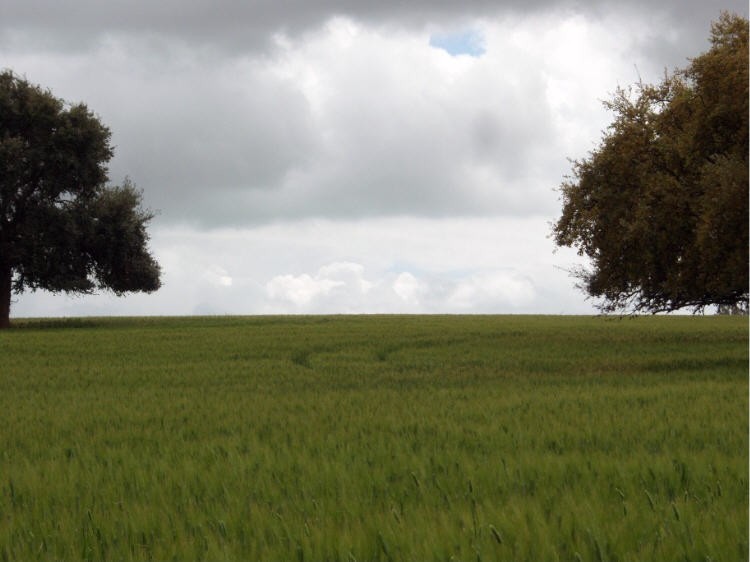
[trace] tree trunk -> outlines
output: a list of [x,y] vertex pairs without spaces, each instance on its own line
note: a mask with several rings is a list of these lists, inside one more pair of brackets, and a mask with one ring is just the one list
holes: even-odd
[[11,293],[12,285],[12,270],[9,264],[0,263],[0,329],[7,329],[10,325],[10,318]]

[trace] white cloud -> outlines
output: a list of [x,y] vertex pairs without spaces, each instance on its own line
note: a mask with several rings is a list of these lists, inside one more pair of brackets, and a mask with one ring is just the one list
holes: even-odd
[[286,301],[298,307],[305,307],[309,305],[320,305],[320,300],[331,296],[338,305],[357,306],[357,302],[345,302],[364,297],[374,285],[364,278],[364,267],[360,264],[348,262],[336,262],[320,267],[316,273],[312,275],[305,273],[296,276],[291,274],[277,275],[266,283],[266,291],[270,299],[274,301]]
[[233,279],[223,267],[216,265],[211,265],[203,275],[203,279],[207,281],[211,285],[217,287],[231,287],[233,283]]
[[319,296],[328,294],[334,288],[343,285],[343,282],[335,281],[318,276],[312,277],[306,273],[299,276],[287,275],[279,275],[270,280],[266,285],[266,290],[270,298],[291,302],[295,305],[307,305],[314,299]]
[[228,229],[200,232],[183,227],[158,228],[153,231],[152,246],[163,269],[163,289],[151,295],[138,294],[120,298],[107,294],[76,298],[39,292],[20,295],[12,308],[15,316],[133,315],[323,313],[449,313],[585,313],[593,311],[563,269],[581,261],[570,249],[553,253],[554,245],[547,237],[548,225],[545,217],[521,218],[494,217],[430,219],[397,218],[350,221],[304,221],[238,229]]
[[419,277],[409,272],[372,271],[368,280],[363,265],[334,263],[322,266],[314,274],[286,275],[275,276],[266,285],[270,308],[266,311],[283,312],[328,313],[333,312],[362,313],[395,312],[505,313],[523,311],[534,305],[538,296],[532,281],[514,269],[467,271],[450,271],[425,272]]
[[[14,315],[145,314],[320,312],[586,312],[593,310],[561,269],[581,260],[567,249],[554,254],[548,224],[560,211],[555,188],[570,169],[567,157],[582,157],[593,147],[610,118],[599,104],[619,84],[659,80],[663,68],[678,65],[705,48],[709,20],[717,8],[695,0],[687,11],[684,2],[569,2],[353,2],[343,11],[339,2],[314,0],[293,6],[279,2],[211,4],[197,1],[175,10],[173,6],[135,0],[140,9],[74,0],[64,6],[34,0],[12,3],[0,24],[0,53],[4,64],[69,101],[83,100],[112,128],[116,155],[110,170],[114,182],[128,174],[145,192],[146,205],[161,211],[152,226],[153,248],[164,270],[163,289],[154,295],[69,297],[40,293],[21,295],[14,305]],[[481,57],[455,56],[430,45],[430,38],[454,30],[469,30],[483,41]],[[746,14],[747,4],[731,0],[726,7]]]
[[446,300],[448,307],[458,310],[475,310],[480,307],[489,312],[520,310],[532,302],[535,296],[535,290],[531,281],[514,272],[500,271],[493,271],[472,275],[458,282],[455,288],[451,291]]
[[346,262],[336,262],[321,267],[318,273],[320,277],[334,280],[338,283],[350,287],[357,292],[366,295],[374,285],[364,278],[364,266],[358,263]]
[[411,304],[419,304],[419,298],[429,290],[426,285],[409,272],[401,272],[392,283],[393,291],[405,302]]
[[640,31],[579,15],[554,13],[521,17],[517,15],[472,20],[468,28],[483,38],[486,51],[480,58],[453,56],[430,45],[430,36],[441,27],[374,26],[350,17],[334,17],[298,36],[279,32],[266,52],[228,52],[160,37],[139,41],[121,30],[106,35],[83,56],[63,51],[26,51],[20,43],[3,54],[5,63],[69,100],[85,100],[112,129],[116,153],[110,170],[114,182],[128,174],[145,192],[146,204],[161,211],[161,224],[190,223],[204,227],[245,226],[271,221],[318,217],[341,219],[400,215],[423,216],[529,215],[555,212],[558,203],[551,189],[570,168],[566,158],[586,154],[608,119],[599,102],[619,83],[636,79],[635,63],[648,78],[650,63],[638,49],[661,30],[647,25]]

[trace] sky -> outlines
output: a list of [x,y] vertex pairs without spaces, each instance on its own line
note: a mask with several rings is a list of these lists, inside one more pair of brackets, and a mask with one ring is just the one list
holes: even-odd
[[119,185],[127,176],[143,191],[144,205],[158,213],[150,224],[150,248],[161,265],[163,287],[154,294],[66,296],[41,291],[14,296],[11,316],[191,315],[333,313],[437,313],[588,314],[596,311],[566,271],[585,263],[571,248],[556,249],[549,232],[562,207],[557,189],[571,169],[570,159],[583,158],[596,147],[612,117],[601,104],[620,86],[656,81],[707,49],[711,23],[724,9],[748,17],[745,0],[473,0],[354,0],[110,0],[4,0],[0,6],[0,64],[71,103],[84,102],[111,129],[115,155],[109,166],[110,181]]

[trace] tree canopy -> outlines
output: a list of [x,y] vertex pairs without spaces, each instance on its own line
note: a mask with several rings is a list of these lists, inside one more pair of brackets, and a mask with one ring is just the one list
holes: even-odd
[[148,250],[146,225],[154,215],[141,209],[141,194],[128,179],[121,186],[107,187],[108,175],[107,164],[113,155],[109,129],[83,104],[70,105],[9,71],[0,72],[0,328],[8,327],[12,293],[41,289],[56,292],[91,293],[98,289],[110,290],[119,295],[132,291],[152,292],[160,288],[160,268]]
[[588,257],[591,265],[574,271],[584,291],[597,300],[601,311],[663,312],[688,307],[698,310],[710,305],[748,307],[748,20],[725,13],[712,25],[710,50],[691,60],[688,67],[667,75],[658,85],[638,84],[629,90],[619,89],[606,105],[616,117],[604,134],[600,146],[584,159],[573,162],[573,174],[561,184],[562,214],[552,229],[557,245],[575,247],[580,255]]

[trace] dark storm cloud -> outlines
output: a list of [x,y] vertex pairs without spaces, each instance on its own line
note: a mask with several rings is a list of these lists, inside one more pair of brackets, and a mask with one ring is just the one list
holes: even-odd
[[672,29],[664,29],[665,35],[677,29],[705,35],[705,22],[716,18],[720,9],[724,9],[747,15],[748,4],[740,0],[726,0],[720,3],[701,0],[674,0],[655,2],[648,0],[475,0],[471,2],[460,0],[413,0],[408,2],[360,0],[223,0],[213,1],[159,0],[118,0],[103,2],[96,0],[20,0],[5,2],[0,13],[0,27],[4,39],[19,33],[50,46],[80,48],[106,33],[124,33],[170,35],[188,42],[199,41],[234,49],[257,49],[267,45],[270,35],[279,32],[296,34],[317,26],[332,16],[341,15],[371,23],[422,26],[429,23],[452,22],[461,19],[488,17],[507,12],[530,13],[550,10],[575,11],[598,15],[624,9],[656,16],[664,16],[672,22]]
[[[558,202],[549,193],[561,176],[570,145],[561,141],[560,115],[594,142],[600,125],[587,130],[599,100],[618,85],[611,76],[585,104],[591,111],[569,107],[576,81],[588,84],[598,78],[585,70],[597,56],[599,68],[643,66],[643,61],[655,61],[658,69],[677,67],[705,48],[709,22],[723,9],[747,13],[744,2],[612,0],[586,2],[573,0],[381,1],[363,0],[161,1],[7,1],[0,9],[0,66],[9,66],[71,101],[85,100],[112,129],[117,152],[110,171],[114,182],[129,174],[145,191],[148,204],[163,211],[162,221],[187,221],[213,226],[307,217],[444,216],[458,215],[554,213]],[[472,33],[480,21],[507,27],[507,36],[523,28],[529,33],[520,46],[500,38],[474,69],[447,70],[439,54],[429,53],[429,33]],[[617,42],[599,37],[567,55],[579,61],[553,60],[566,45],[536,44],[577,13],[623,42],[627,54],[617,53]],[[550,107],[548,78],[556,73],[565,98],[559,107]],[[330,27],[334,17],[343,15],[360,28],[348,43],[346,24]],[[420,33],[421,48],[414,49],[409,36]],[[634,82],[635,69],[623,79]]]

